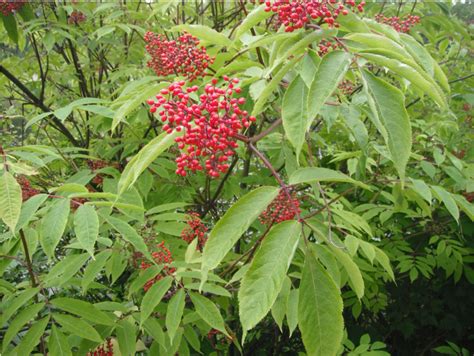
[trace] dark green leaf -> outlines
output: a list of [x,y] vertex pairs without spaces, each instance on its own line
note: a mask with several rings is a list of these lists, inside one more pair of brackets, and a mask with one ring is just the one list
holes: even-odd
[[2,14],[0,17],[2,18],[5,29],[6,30],[9,37],[14,43],[18,43],[18,32],[17,23],[14,15],[10,14],[6,16]]

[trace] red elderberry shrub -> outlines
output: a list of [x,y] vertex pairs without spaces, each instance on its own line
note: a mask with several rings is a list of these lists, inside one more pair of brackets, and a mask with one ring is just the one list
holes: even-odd
[[27,177],[23,176],[18,176],[16,179],[20,186],[21,186],[22,194],[22,198],[23,202],[24,202],[33,196],[34,196],[41,193],[38,189],[32,188],[30,182]]
[[267,208],[259,217],[259,221],[263,224],[269,226],[275,223],[279,223],[287,220],[291,220],[300,213],[300,205],[295,192],[290,192],[284,189],[281,189],[278,195]]
[[152,58],[147,62],[148,67],[152,68],[158,76],[166,76],[171,74],[176,75],[181,75],[186,76],[189,80],[193,80],[200,76],[204,76],[207,68],[213,63],[214,59],[207,54],[205,47],[199,47],[199,40],[195,37],[188,33],[184,33],[175,40],[168,40],[162,35],[151,32],[147,32],[144,37],[145,41],[147,42],[146,49]]
[[68,19],[68,23],[72,25],[77,25],[81,23],[86,21],[87,18],[85,14],[82,12],[78,10],[73,10]]
[[113,356],[114,354],[113,349],[113,345],[111,341],[111,339],[107,339],[105,344],[100,345],[94,350],[87,353],[87,356]]
[[285,32],[291,32],[304,26],[314,20],[319,20],[326,23],[331,27],[338,27],[336,20],[340,14],[347,15],[348,11],[347,6],[358,9],[361,13],[365,4],[365,0],[356,5],[355,0],[351,0],[343,2],[335,0],[278,0],[274,1],[266,1],[265,3],[267,12],[271,11],[277,13],[278,23],[285,25]]
[[0,0],[0,12],[5,16],[12,14],[20,9],[23,5],[27,3],[27,1],[19,0]]
[[237,78],[231,79],[224,75],[225,84],[217,87],[217,79],[213,79],[211,84],[207,84],[203,94],[196,96],[198,87],[194,86],[184,89],[185,82],[181,81],[170,85],[168,89],[164,89],[156,96],[157,100],[149,100],[150,112],[154,113],[161,107],[159,114],[163,123],[163,130],[170,134],[174,131],[184,131],[183,136],[175,138],[181,153],[176,159],[177,167],[176,174],[186,176],[188,172],[194,172],[204,170],[209,177],[217,178],[228,170],[229,166],[228,162],[238,145],[235,137],[241,129],[248,127],[256,119],[240,108],[245,102],[245,98],[235,98],[233,94],[239,94],[241,89],[234,86],[240,82]]
[[196,248],[202,251],[203,248],[207,239],[206,234],[209,229],[205,226],[200,218],[198,213],[193,212],[188,214],[187,225],[181,232],[181,238],[189,244],[196,238],[198,239],[197,247]]
[[392,27],[398,32],[402,32],[404,33],[409,32],[410,28],[414,26],[420,22],[420,17],[413,15],[408,15],[403,18],[396,16],[390,17],[386,17],[382,14],[378,14],[375,18],[377,22],[381,23],[386,24]]
[[[170,250],[164,246],[164,240],[156,246],[158,250],[152,253],[152,257],[157,264],[163,264],[162,274],[159,274],[145,283],[144,288],[145,292],[149,290],[153,285],[153,284],[162,279],[165,275],[169,275],[175,272],[177,270],[173,267],[168,266],[173,260]],[[142,262],[140,268],[143,270],[145,270],[152,266],[152,264],[148,262]]]

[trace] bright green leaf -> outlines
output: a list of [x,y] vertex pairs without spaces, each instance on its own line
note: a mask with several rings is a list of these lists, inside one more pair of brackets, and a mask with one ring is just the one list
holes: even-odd
[[92,283],[95,278],[99,276],[100,271],[104,268],[105,264],[113,252],[110,250],[105,250],[96,255],[94,260],[91,260],[85,269],[81,281],[81,286],[83,290],[83,294],[87,293],[88,286]]
[[25,324],[37,316],[40,311],[44,307],[45,303],[40,303],[36,304],[32,304],[25,308],[9,323],[8,328],[4,336],[3,341],[3,353],[6,350],[8,345],[19,332]]
[[21,340],[18,346],[14,350],[13,354],[20,355],[30,355],[34,349],[36,345],[40,342],[41,337],[44,333],[49,321],[50,317],[47,316],[32,325],[29,329],[25,335]]
[[54,202],[47,213],[42,220],[40,231],[40,242],[46,255],[51,258],[54,256],[54,252],[63,235],[67,225],[70,208],[70,200],[68,199],[61,198]]
[[174,139],[183,134],[175,131],[171,134],[163,133],[153,139],[138,152],[128,163],[121,175],[118,185],[118,191],[119,195],[132,186],[143,171],[149,167],[149,166],[158,156],[175,143]]
[[245,18],[235,31],[234,39],[237,40],[245,33],[262,21],[266,19],[271,16],[271,12],[266,12],[264,3],[261,5],[254,8]]
[[361,187],[369,190],[369,187],[363,183],[355,180],[344,174],[338,171],[332,170],[327,168],[317,167],[309,167],[297,170],[290,175],[289,182],[292,185],[306,183],[311,183],[324,181],[331,182],[341,182],[350,183]]
[[112,228],[119,232],[124,239],[128,242],[132,244],[136,249],[142,253],[151,260],[153,260],[144,241],[142,237],[137,233],[135,229],[130,226],[129,224],[122,220],[111,216],[104,217]]
[[296,150],[297,160],[298,158],[304,143],[307,129],[307,101],[308,89],[305,83],[301,77],[297,76],[290,84],[283,98],[282,109],[282,116],[283,126],[286,136]]
[[67,356],[72,355],[70,346],[67,339],[63,333],[55,326],[57,325],[52,325],[51,330],[51,334],[49,338],[48,347],[49,355],[54,356]]
[[363,71],[363,77],[372,100],[372,109],[373,113],[382,123],[387,133],[386,143],[389,149],[393,163],[400,177],[403,183],[405,176],[405,168],[411,153],[412,139],[412,133],[409,118],[404,103],[404,97],[400,90],[373,75],[367,71]]
[[279,188],[273,187],[261,187],[252,191],[241,198],[232,206],[216,224],[210,233],[203,252],[203,262],[202,266],[203,274],[206,275],[208,271],[218,266],[221,261],[244,232],[248,229],[251,224],[260,214],[273,200],[277,196]]
[[126,320],[121,320],[118,324],[116,331],[120,351],[121,355],[126,356],[132,356],[136,354],[136,330],[134,325],[130,321]]
[[208,324],[215,329],[220,331],[226,335],[229,336],[225,328],[224,321],[217,307],[212,301],[205,297],[193,292],[189,292],[192,301],[196,309],[197,314]]
[[56,298],[49,301],[54,306],[64,311],[74,314],[87,320],[95,324],[114,326],[114,320],[110,318],[107,314],[103,312],[98,309],[93,305],[85,301],[80,300],[71,298]]
[[307,130],[311,125],[312,121],[321,110],[324,104],[336,89],[339,83],[344,77],[349,67],[351,59],[350,55],[346,52],[342,51],[332,51],[332,52],[324,56],[319,66],[318,70],[308,93],[308,113]]
[[184,309],[185,303],[185,294],[183,289],[181,287],[171,299],[169,303],[167,308],[166,319],[166,327],[171,342],[174,338],[175,334],[181,321]]
[[329,275],[312,254],[309,251],[306,256],[299,291],[298,314],[298,324],[306,350],[309,355],[322,356],[329,356],[336,355],[342,341],[344,324],[342,315],[343,305],[341,294],[339,289]]
[[264,239],[260,248],[256,254],[247,273],[243,277],[238,295],[239,305],[239,313],[242,326],[244,330],[251,330],[269,312],[277,297],[280,292],[294,253],[296,249],[301,231],[301,225],[296,221],[292,220],[279,223],[272,228]]
[[99,232],[99,219],[95,208],[89,205],[81,205],[76,211],[74,215],[74,227],[76,235],[81,246],[92,256],[94,255],[94,248]]
[[15,228],[20,216],[22,201],[22,193],[21,188],[14,177],[6,170],[0,177],[0,219],[9,227],[12,232],[15,231]]
[[232,41],[227,38],[224,34],[218,32],[211,28],[207,26],[201,25],[192,25],[184,24],[182,25],[175,26],[169,31],[185,31],[200,39],[213,44],[222,46],[227,47],[232,47]]
[[73,335],[77,336],[93,341],[101,343],[103,339],[99,334],[90,324],[83,320],[72,316],[63,314],[53,313],[53,319],[59,323],[65,331]]
[[458,223],[459,221],[459,217],[460,215],[458,207],[456,203],[456,202],[451,194],[443,188],[439,186],[431,186],[432,189],[438,199],[442,201],[448,211],[454,218]]
[[173,280],[170,276],[167,276],[152,285],[152,287],[146,292],[141,304],[141,309],[140,320],[142,325],[152,313],[163,297],[169,289]]

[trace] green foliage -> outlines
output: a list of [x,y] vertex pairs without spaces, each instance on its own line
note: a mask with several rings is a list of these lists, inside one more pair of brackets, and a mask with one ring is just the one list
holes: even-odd
[[[177,1],[96,3],[67,2],[29,3],[2,17],[0,83],[0,292],[2,355],[85,355],[109,344],[121,355],[237,355],[389,355],[429,354],[468,355],[474,351],[472,334],[474,279],[474,184],[472,34],[467,5],[426,2],[402,3],[367,3],[363,12],[337,16],[338,28],[314,21],[293,32],[285,32],[274,13],[265,11],[265,4],[240,1]],[[177,108],[162,106],[154,113],[147,102],[176,81],[199,88],[189,99],[199,101],[215,76],[219,87],[225,77],[238,78],[243,110],[256,117],[256,122],[228,138],[236,144],[220,177],[214,180],[201,171],[178,176],[176,159],[193,144],[176,145],[189,128],[167,134],[159,112]],[[149,58],[143,38],[149,30],[174,40],[185,31],[200,39],[200,45],[214,60],[204,74],[190,81],[186,71],[158,77],[147,65]],[[404,34],[376,21],[378,13],[386,17],[418,15],[421,21]],[[208,113],[195,110],[190,114],[210,120]]]

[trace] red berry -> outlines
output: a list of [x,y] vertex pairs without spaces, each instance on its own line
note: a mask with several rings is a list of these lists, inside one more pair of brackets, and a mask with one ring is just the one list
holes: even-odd
[[217,85],[218,81],[215,77],[210,83],[206,85],[203,93],[196,99],[191,98],[187,93],[198,91],[198,86],[184,88],[184,81],[171,84],[166,91],[169,95],[166,99],[162,97],[158,98],[158,102],[154,102],[151,108],[156,111],[159,106],[164,110],[160,112],[161,120],[165,123],[162,129],[168,133],[175,131],[184,131],[183,137],[175,138],[181,153],[176,159],[177,167],[176,174],[186,176],[186,171],[195,172],[205,170],[208,176],[216,178],[227,171],[229,157],[233,155],[233,150],[238,147],[235,137],[238,132],[249,125],[249,120],[254,122],[256,118],[248,118],[248,113],[239,107],[245,103],[245,98],[237,98],[232,96],[241,92],[240,88],[234,88],[239,79],[225,77],[222,85]]
[[277,22],[279,25],[283,24],[287,33],[303,27],[312,20],[322,19],[331,27],[337,27],[338,25],[335,21],[341,11],[345,15],[349,12],[344,6],[356,7],[360,12],[365,4],[364,0],[357,6],[354,0],[346,1],[344,5],[343,1],[334,0],[277,0],[272,2],[267,0],[266,4],[265,11],[270,12],[268,11],[277,12]]
[[396,16],[390,17],[386,17],[382,14],[378,14],[375,18],[377,22],[381,23],[386,24],[394,28],[396,31],[406,33],[414,26],[420,22],[420,16],[408,15],[406,17],[402,18]]
[[278,195],[267,208],[260,216],[259,219],[262,224],[269,226],[273,224],[292,219],[300,213],[299,202],[296,197],[296,192],[291,192],[287,189],[281,189]]
[[198,239],[198,243],[196,248],[202,251],[203,248],[207,239],[205,235],[208,229],[202,222],[200,218],[198,213],[193,212],[188,214],[187,224],[186,228],[183,229],[181,233],[181,238],[189,244],[196,238]]
[[34,196],[38,194],[40,194],[40,192],[38,189],[32,188],[30,182],[26,176],[18,176],[16,179],[21,188],[22,192],[22,198],[23,202]]
[[[147,32],[144,37],[145,41],[147,42],[146,49],[152,58],[148,62],[148,66],[153,69],[158,76],[177,75],[185,75],[189,80],[193,80],[200,76],[205,75],[205,71],[214,60],[214,58],[209,56],[204,47],[199,47],[199,40],[195,37],[188,33],[184,33],[175,40],[168,40],[162,35],[151,32]],[[163,96],[167,94],[162,91]]]
[[21,8],[28,1],[24,0],[18,0],[14,1],[10,0],[0,0],[0,12],[5,16],[9,16],[7,15],[13,14]]
[[78,10],[73,10],[68,19],[68,23],[72,25],[78,25],[83,22],[87,19],[86,15],[82,12]]
[[[169,264],[173,262],[173,259],[170,250],[164,246],[164,241],[156,245],[157,251],[153,252],[152,255],[154,262],[159,265],[163,265],[162,272],[155,277],[149,280],[145,283],[144,288],[145,292],[149,290],[153,285],[155,283],[160,280],[165,276],[173,273],[177,270],[173,267],[170,267]],[[145,270],[152,266],[152,264],[148,262],[142,262],[140,268]]]

